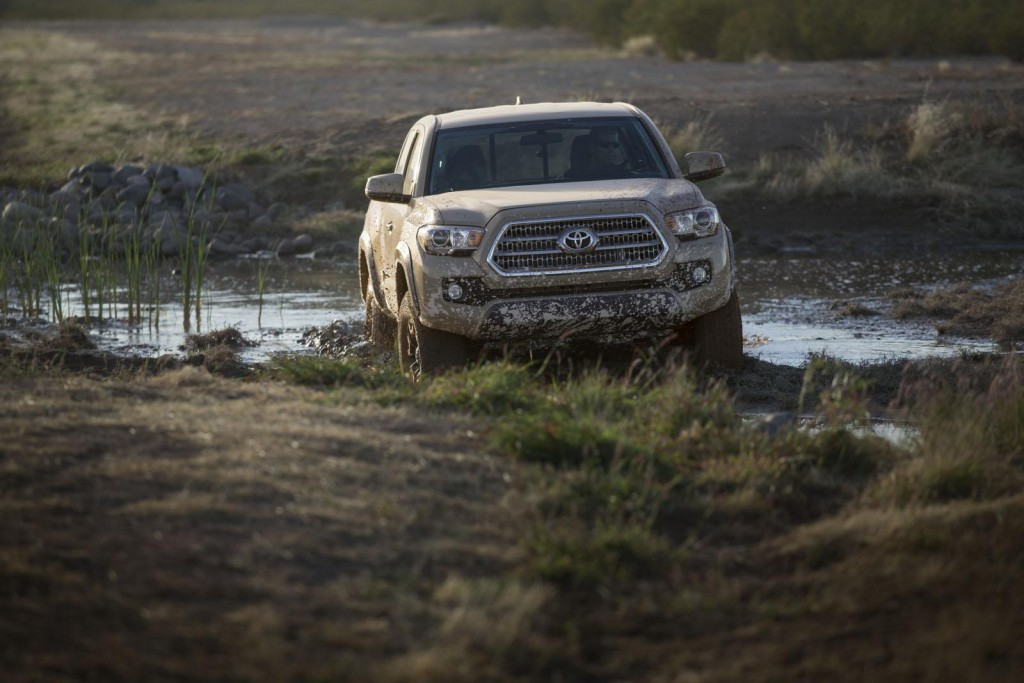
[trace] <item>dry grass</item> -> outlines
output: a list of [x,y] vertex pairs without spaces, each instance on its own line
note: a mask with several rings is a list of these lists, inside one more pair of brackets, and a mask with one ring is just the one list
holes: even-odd
[[[1008,634],[1020,625],[1021,536],[1024,424],[1021,363],[1011,358],[1002,364],[913,366],[898,393],[920,426],[921,438],[902,448],[840,429],[767,431],[737,418],[722,385],[675,367],[530,369],[505,360],[401,388],[392,383],[348,382],[330,390],[285,386],[270,378],[226,381],[198,368],[99,382],[68,375],[13,375],[0,388],[0,427],[8,437],[0,448],[0,600],[0,676],[76,680],[101,672],[104,680],[177,679],[432,681],[603,680],[920,680],[944,671],[959,679],[1014,680],[1024,666],[1024,652]],[[866,386],[848,367],[820,358],[794,387],[813,395],[834,426],[863,412]],[[981,468],[975,489],[945,471],[946,465]],[[509,441],[509,424],[536,424],[538,432]],[[862,370],[891,383],[896,366]]]
[[976,287],[965,282],[947,288],[925,293],[914,291],[899,292],[893,307],[893,316],[900,319],[923,317],[936,319],[936,327],[940,333],[966,337],[990,338],[1009,348],[1024,340],[1024,281],[1017,280],[997,286],[994,290]]
[[[0,390],[7,408],[0,417],[7,445],[0,447],[3,533],[0,626],[5,644],[0,662],[6,681],[31,672],[48,679],[81,679],[102,670],[104,680],[150,680],[163,677],[276,680],[363,671],[399,652],[432,645],[430,625],[448,617],[429,595],[446,581],[504,575],[516,546],[514,507],[500,505],[510,489],[501,476],[512,468],[465,450],[465,430],[446,420],[425,419],[397,410],[318,405],[316,394],[269,384],[247,385],[212,378],[203,370],[186,368],[151,381],[99,383],[75,378],[7,381]],[[520,605],[501,603],[491,610],[497,622],[505,605],[516,614]]]
[[827,126],[818,133],[807,155],[763,154],[744,181],[735,181],[732,191],[754,192],[773,201],[791,202],[840,197],[854,200],[911,203],[927,208],[928,221],[965,235],[989,237],[1020,238],[1024,207],[1017,190],[1024,181],[1024,119],[1018,106],[1008,102],[989,104],[945,100],[940,102],[927,101],[910,109],[904,116],[880,129],[841,133]]
[[124,64],[130,56],[73,35],[6,27],[0,29],[0,70],[5,76],[0,82],[6,113],[15,132],[0,151],[0,163],[5,168],[1,180],[36,187],[66,176],[68,169],[94,159],[118,162],[131,159],[186,160],[195,141],[187,127],[187,122],[170,120],[127,103],[118,95],[110,76],[111,71]]
[[681,128],[674,128],[670,126],[658,126],[665,136],[674,155],[681,166],[685,171],[685,163],[684,158],[687,153],[698,151],[713,151],[724,152],[726,148],[725,134],[715,122],[713,114],[706,113],[686,122]]

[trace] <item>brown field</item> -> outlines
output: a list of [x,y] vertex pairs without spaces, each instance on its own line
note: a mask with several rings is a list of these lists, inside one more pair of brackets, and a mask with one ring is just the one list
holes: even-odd
[[[316,371],[349,373],[321,388],[286,382],[279,372],[227,378],[187,364],[97,360],[78,365],[62,347],[10,345],[2,339],[0,366],[0,681],[654,681],[1018,681],[1024,679],[1024,419],[1020,360],[961,359],[903,370],[897,363],[860,369],[873,386],[825,363],[822,376],[752,362],[743,376],[694,379],[684,371],[651,380],[540,384],[500,365],[413,387],[383,372],[328,364]],[[682,132],[696,118],[748,183],[764,153],[811,158],[825,124],[857,140],[885,132],[920,102],[980,102],[1012,113],[1024,104],[1024,65],[990,59],[754,64],[675,63],[598,48],[574,33],[466,27],[295,21],[10,23],[0,27],[0,184],[57,183],[69,167],[93,159],[213,163],[315,213],[341,196],[357,209],[359,173],[386,164],[411,122],[425,113],[515,100],[632,100],[666,127]],[[724,182],[708,192],[733,197],[738,248],[756,252],[795,232],[828,250],[938,250],[949,237],[921,220],[930,207],[898,195],[862,202],[854,193],[777,203]],[[925,436],[905,448],[835,429],[772,432],[735,417],[733,393],[748,405],[797,408],[810,387],[809,408],[835,423],[863,421],[864,412],[909,417]],[[908,315],[956,300],[1018,338],[1020,315],[1018,287],[1007,310],[959,292],[906,303]],[[583,458],[585,466],[535,460],[501,430],[510,423],[532,438],[567,439],[561,456]],[[555,420],[563,409],[604,440],[578,448]],[[656,390],[667,399],[648,406],[665,424],[622,415]],[[585,459],[613,443],[601,467]]]

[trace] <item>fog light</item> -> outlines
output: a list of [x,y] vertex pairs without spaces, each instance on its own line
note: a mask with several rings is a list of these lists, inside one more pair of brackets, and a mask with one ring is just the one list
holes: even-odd
[[448,285],[447,290],[448,298],[453,301],[457,301],[461,299],[464,293],[463,287],[457,283],[453,283]]
[[694,268],[692,272],[692,278],[694,283],[699,285],[704,284],[709,281],[708,272],[703,266],[699,266]]

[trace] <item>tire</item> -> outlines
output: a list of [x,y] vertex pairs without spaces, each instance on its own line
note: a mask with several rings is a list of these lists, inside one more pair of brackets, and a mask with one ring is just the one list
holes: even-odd
[[734,290],[727,303],[722,307],[695,320],[693,324],[693,333],[696,358],[700,364],[732,370],[741,370],[743,365],[742,336],[742,322],[738,297]]
[[368,291],[365,298],[364,305],[365,316],[364,325],[364,337],[376,348],[381,351],[389,351],[394,349],[397,327],[396,322],[379,306],[373,293]]
[[459,335],[426,327],[420,322],[412,305],[411,295],[406,293],[399,308],[397,336],[399,363],[403,372],[418,380],[423,375],[439,374],[447,370],[465,366],[469,359],[469,345],[467,339]]

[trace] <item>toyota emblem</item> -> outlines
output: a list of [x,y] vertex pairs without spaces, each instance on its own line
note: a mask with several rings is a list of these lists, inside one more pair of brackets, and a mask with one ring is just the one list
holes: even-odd
[[564,252],[570,254],[581,254],[588,253],[596,249],[599,243],[599,238],[593,231],[587,228],[571,228],[563,233],[558,240],[558,247]]

